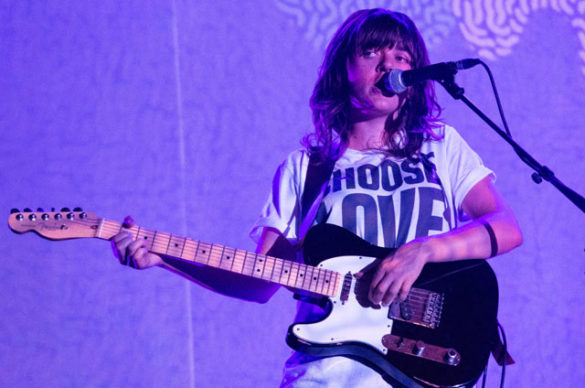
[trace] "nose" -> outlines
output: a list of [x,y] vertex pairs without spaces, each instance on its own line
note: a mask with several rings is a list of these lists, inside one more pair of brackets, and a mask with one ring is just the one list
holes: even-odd
[[392,66],[390,62],[388,60],[382,59],[379,64],[378,67],[378,71],[382,72],[383,73],[389,72],[392,68]]
[[380,61],[378,65],[379,71],[384,73],[388,72],[394,68],[394,64],[393,62],[392,55],[384,50],[382,55],[380,57]]

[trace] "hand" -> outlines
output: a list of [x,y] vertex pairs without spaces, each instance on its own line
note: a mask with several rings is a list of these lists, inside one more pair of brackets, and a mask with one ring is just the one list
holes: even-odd
[[[405,301],[413,284],[420,274],[426,262],[428,262],[432,252],[428,243],[429,239],[425,238],[412,241],[402,246],[391,255],[381,261],[374,273],[370,286],[368,297],[370,301],[376,305],[381,304],[387,306],[397,298],[401,301]],[[361,278],[363,273],[356,273],[356,277]]]
[[[122,231],[111,239],[112,248],[114,254],[118,259],[122,265],[127,265],[133,268],[142,269],[161,264],[163,262],[161,257],[148,251],[146,247],[146,241],[142,239],[134,240],[130,232],[126,231]],[[124,220],[123,227],[128,229],[134,227],[134,220],[128,215]]]

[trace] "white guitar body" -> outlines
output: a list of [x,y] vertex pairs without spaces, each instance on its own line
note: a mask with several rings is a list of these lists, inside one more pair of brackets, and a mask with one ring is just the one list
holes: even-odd
[[320,268],[332,270],[346,276],[345,281],[350,285],[349,292],[343,292],[343,286],[336,296],[330,298],[331,311],[322,321],[311,323],[297,323],[292,325],[292,331],[298,339],[312,344],[333,345],[343,342],[358,342],[368,345],[385,355],[389,351],[382,343],[383,336],[391,333],[393,320],[388,318],[388,307],[373,308],[363,306],[357,301],[355,288],[357,283],[354,274],[374,262],[377,258],[358,256],[343,256],[326,260],[319,264]]

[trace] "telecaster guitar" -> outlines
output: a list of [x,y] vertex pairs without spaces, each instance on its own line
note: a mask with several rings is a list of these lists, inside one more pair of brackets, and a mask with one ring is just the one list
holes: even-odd
[[[308,294],[310,299],[325,308],[327,316],[318,322],[296,323],[289,327],[287,342],[294,349],[316,356],[342,355],[353,358],[373,368],[394,386],[417,387],[471,387],[482,373],[496,338],[498,291],[494,273],[484,260],[473,260],[426,265],[405,301],[385,307],[371,305],[367,298],[370,270],[358,281],[353,275],[362,269],[374,267],[375,261],[388,255],[392,250],[372,245],[344,229],[333,225],[323,224],[312,228],[307,235],[304,245],[305,264],[208,243],[133,226],[127,230],[136,238],[147,240],[149,251],[283,285]],[[32,231],[50,240],[61,240],[79,238],[96,238],[108,240],[124,228],[121,223],[96,217],[93,213],[77,210],[56,212],[13,211],[9,218],[9,226],[14,232],[21,233]]]

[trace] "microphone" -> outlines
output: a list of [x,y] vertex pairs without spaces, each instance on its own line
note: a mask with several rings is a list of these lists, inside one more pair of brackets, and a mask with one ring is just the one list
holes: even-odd
[[453,76],[460,70],[468,69],[480,63],[480,59],[465,59],[455,62],[444,62],[431,65],[416,69],[403,71],[398,69],[392,69],[381,78],[375,85],[384,93],[399,94],[404,92],[408,87],[420,82],[431,80],[439,81],[444,80]]

